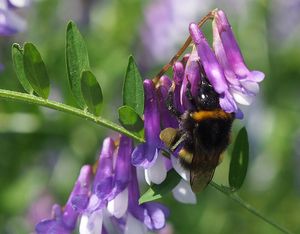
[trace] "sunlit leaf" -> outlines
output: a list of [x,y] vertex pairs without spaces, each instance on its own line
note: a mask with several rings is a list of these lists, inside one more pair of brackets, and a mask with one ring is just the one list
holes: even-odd
[[100,115],[101,109],[102,107],[103,97],[101,88],[96,78],[91,71],[83,71],[81,77],[82,75],[81,82],[81,86],[82,94],[89,111],[94,114],[96,115]]
[[157,185],[158,184],[151,185],[151,187],[140,197],[139,202],[140,204],[151,201],[156,200],[161,198],[165,195],[172,191],[173,188],[180,182],[181,178],[179,174],[173,169],[172,169],[167,173],[167,177],[161,184]]
[[12,47],[12,58],[15,71],[18,79],[25,91],[29,93],[33,93],[33,89],[30,84],[26,77],[24,69],[24,61],[23,52],[24,52],[20,45],[16,43],[14,43]]
[[132,107],[135,111],[137,113],[141,116],[142,116],[144,109],[144,96],[143,81],[133,57],[131,56],[130,56],[126,72],[124,84],[123,89],[123,105],[126,105]]
[[248,136],[247,133],[246,129],[244,126],[239,132],[236,138],[233,148],[230,165],[229,174],[229,185],[234,189],[239,189],[242,185],[246,176],[248,166],[249,150]]
[[44,63],[40,54],[36,47],[31,43],[25,43],[24,48],[24,70],[28,81],[35,92],[36,93],[40,96],[46,99],[48,98],[50,89],[49,84],[49,79],[45,64]]
[[132,107],[128,106],[123,106],[118,109],[119,116],[119,120],[123,127],[130,131],[138,133],[139,136],[143,136],[143,130],[144,124],[142,119],[141,118],[135,111]]
[[75,98],[79,106],[82,108],[84,107],[84,100],[81,91],[81,75],[82,71],[90,69],[89,63],[88,52],[84,40],[75,23],[71,21],[68,23],[66,35],[66,55],[67,69],[70,87]]

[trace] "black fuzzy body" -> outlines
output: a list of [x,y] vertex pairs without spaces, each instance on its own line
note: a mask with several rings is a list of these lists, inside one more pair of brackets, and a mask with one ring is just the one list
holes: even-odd
[[[179,123],[179,129],[175,131],[166,128],[161,135],[161,139],[173,150],[180,146],[178,153],[181,165],[190,171],[190,183],[194,192],[202,191],[212,179],[215,169],[219,163],[221,154],[225,151],[230,141],[230,136],[231,128],[234,118],[234,113],[227,113],[219,106],[219,94],[217,94],[206,78],[204,78],[199,86],[199,91],[197,96],[193,97],[190,90],[190,83],[187,87],[186,95],[190,102],[191,107],[182,114],[178,114],[179,112],[174,108],[173,103],[169,101],[168,109],[178,117]],[[175,137],[171,135],[176,132]],[[171,92],[169,97],[172,97]]]

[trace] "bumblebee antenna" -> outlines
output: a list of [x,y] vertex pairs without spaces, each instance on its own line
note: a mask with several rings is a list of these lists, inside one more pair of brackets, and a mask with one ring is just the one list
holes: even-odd
[[[156,76],[152,79],[155,84],[159,81],[160,77],[166,72],[167,72],[170,67],[174,65],[174,64],[178,59],[184,52],[190,44],[191,44],[192,40],[191,36],[189,36],[183,45],[178,51],[172,58],[169,63],[163,66],[163,67]],[[204,17],[199,21],[198,26],[199,28],[203,26],[205,22],[211,19],[213,19],[214,13],[216,10],[216,9],[212,11],[211,11]]]

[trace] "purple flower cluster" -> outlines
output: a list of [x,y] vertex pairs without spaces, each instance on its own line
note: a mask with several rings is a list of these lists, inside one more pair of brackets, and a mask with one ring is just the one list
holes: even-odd
[[229,113],[235,112],[237,118],[243,118],[243,114],[237,105],[237,103],[244,105],[250,105],[259,90],[258,82],[261,82],[264,78],[264,74],[259,71],[250,71],[246,66],[243,57],[236,41],[230,25],[224,12],[220,10],[214,11],[213,30],[213,51],[210,47],[204,35],[195,23],[191,23],[189,29],[198,55],[207,78],[220,97],[220,105],[223,110]]
[[29,0],[0,0],[0,35],[3,36],[10,36],[19,32],[23,31],[26,27],[26,23],[19,15],[14,12],[18,8],[22,8],[28,6],[29,2]]
[[168,211],[162,204],[151,202],[139,205],[138,200],[140,195],[139,190],[136,169],[131,163],[131,155],[133,148],[133,144],[132,140],[122,135],[118,141],[114,141],[110,137],[104,140],[96,171],[93,172],[92,166],[87,165],[83,166],[70,196],[65,206],[54,205],[52,218],[47,220],[42,221],[36,225],[36,232],[40,234],[53,233],[66,234],[70,233],[74,230],[79,218],[80,220],[79,229],[80,233],[88,234],[95,233],[108,233],[112,226],[122,233],[144,233],[148,230],[155,231],[164,228]]
[[[181,61],[177,61],[173,66],[173,82],[168,76],[163,75],[156,84],[151,80],[144,80],[145,101],[144,120],[145,143],[138,145],[134,147],[132,139],[122,136],[116,141],[108,137],[104,140],[97,166],[94,173],[91,166],[84,166],[81,170],[79,177],[65,207],[53,206],[53,219],[41,221],[36,227],[37,233],[70,233],[76,226],[77,220],[80,219],[79,230],[81,234],[102,233],[108,233],[112,231],[117,231],[121,233],[144,233],[148,230],[153,231],[159,230],[165,226],[168,210],[160,204],[154,202],[150,202],[140,205],[138,201],[140,195],[137,174],[137,167],[144,169],[145,179],[148,184],[160,184],[166,179],[168,170],[174,169],[183,178],[172,190],[173,196],[179,201],[185,203],[196,203],[196,197],[190,186],[190,173],[180,165],[176,150],[169,157],[165,157],[166,147],[160,138],[161,131],[166,128],[179,129],[179,121],[170,111],[166,103],[171,98],[175,108],[179,115],[191,108],[187,95],[188,88],[193,98],[197,97],[202,79],[206,78],[219,96],[220,108],[229,113],[235,113],[236,118],[242,118],[242,113],[237,104],[249,105],[259,90],[258,82],[263,81],[264,73],[257,71],[251,71],[247,68],[228,21],[223,11],[217,10],[214,13],[213,28],[213,49],[211,48],[204,35],[196,24],[191,23],[189,29],[194,45],[190,54],[184,55]],[[171,89],[173,96],[168,95]]]

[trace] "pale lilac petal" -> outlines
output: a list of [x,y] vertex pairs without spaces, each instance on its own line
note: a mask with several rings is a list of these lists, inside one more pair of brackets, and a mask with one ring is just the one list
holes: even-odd
[[100,199],[99,198],[96,194],[92,194],[90,197],[89,202],[87,206],[85,211],[88,213],[94,212],[97,209],[102,209],[104,206],[105,208],[106,202],[102,202],[104,201]]
[[263,72],[257,71],[252,71],[248,74],[247,79],[247,80],[255,82],[260,82],[265,78],[265,74]]
[[98,210],[88,215],[86,214],[82,215],[79,227],[79,233],[82,234],[98,234],[102,233],[103,217],[103,215],[102,210]]
[[140,221],[131,215],[129,214],[127,217],[127,219],[125,229],[125,234],[142,234],[147,233],[147,230],[145,224]]
[[223,94],[225,95],[220,96],[219,102],[220,104],[220,106],[225,112],[230,113],[235,112],[239,109],[238,108],[232,96],[229,92],[230,91],[227,91]]
[[255,82],[247,80],[243,81],[245,80],[240,80],[240,82],[243,87],[250,95],[253,94],[253,96],[259,93],[259,85]]
[[166,218],[167,218],[169,214],[169,210],[167,208],[160,204],[155,202],[149,202],[142,205],[145,209],[144,223],[150,230],[159,230],[163,228],[165,226],[166,222]]
[[171,156],[171,160],[173,167],[178,174],[186,181],[189,181],[190,179],[190,172],[188,170],[184,169],[180,163],[180,160],[172,155]]
[[109,213],[117,218],[121,218],[126,212],[128,207],[128,188],[127,188],[123,190],[123,191],[116,195],[116,197],[112,200],[108,202],[107,209]]
[[152,167],[145,169],[145,175],[146,181],[151,183],[152,182],[156,184],[159,184],[163,182],[166,178],[167,174],[167,170],[165,166],[165,163],[163,157],[160,152],[159,155],[156,160]]
[[186,181],[182,179],[178,184],[172,191],[174,198],[180,202],[190,204],[196,204],[196,202],[197,202],[195,193],[193,192],[189,183],[189,182]]
[[235,101],[243,105],[250,105],[252,102],[254,98],[254,96],[250,96],[241,92],[237,91],[233,89],[231,89],[231,93]]

